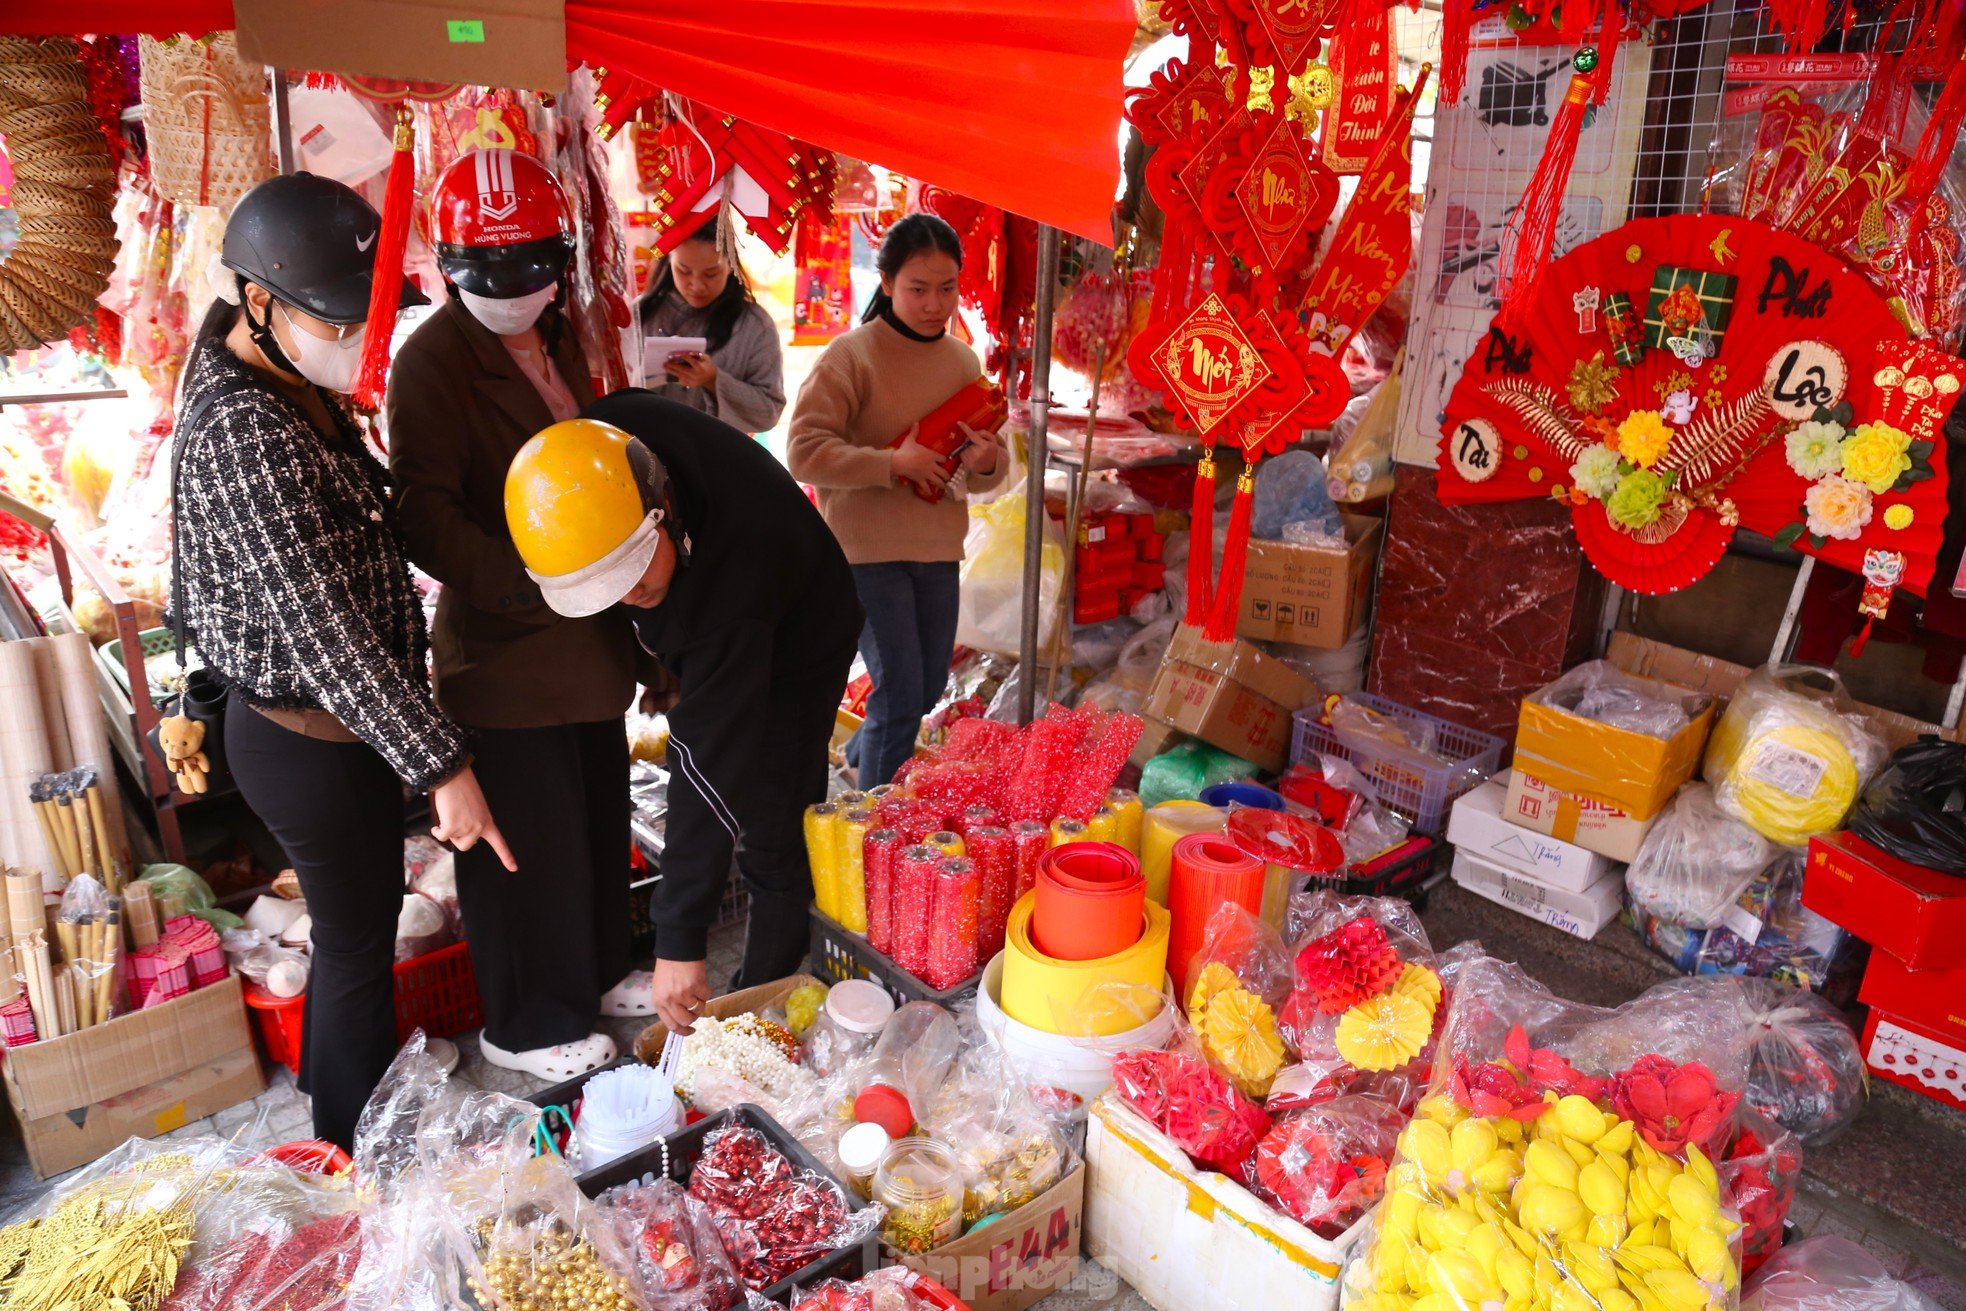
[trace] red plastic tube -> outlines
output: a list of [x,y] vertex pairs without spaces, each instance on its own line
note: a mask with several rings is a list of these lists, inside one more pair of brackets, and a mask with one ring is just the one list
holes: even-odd
[[877,951],[893,954],[893,908],[895,863],[902,846],[901,833],[891,828],[879,828],[869,832],[864,839],[863,855],[868,922],[867,936],[870,945]]
[[1181,999],[1188,995],[1190,963],[1205,943],[1209,919],[1222,905],[1233,902],[1253,914],[1261,913],[1265,885],[1266,865],[1221,834],[1190,834],[1179,839],[1173,847],[1170,866],[1169,910],[1170,914],[1169,971]]
[[1123,952],[1138,941],[1144,925],[1145,882],[1137,857],[1116,843],[1079,842],[1047,850],[1039,860],[1031,922],[1032,945],[1047,958],[1069,961],[1102,959]]
[[942,857],[933,847],[914,845],[901,850],[895,860],[891,922],[893,933],[893,958],[898,965],[919,978],[924,976],[929,954],[930,924],[933,916],[937,866]]
[[968,831],[966,839],[968,856],[978,869],[982,883],[982,902],[978,933],[979,960],[987,962],[1003,949],[1006,923],[1016,892],[1016,856],[1012,836],[1008,830],[994,825],[980,825]]
[[966,857],[943,857],[936,864],[932,920],[930,924],[926,968],[918,975],[934,989],[951,989],[978,971],[978,937],[982,906],[982,879],[973,861]]
[[1016,885],[1012,904],[1031,892],[1035,884],[1039,863],[1050,844],[1050,831],[1048,825],[1040,821],[1028,820],[1016,822],[1011,828],[1016,870]]

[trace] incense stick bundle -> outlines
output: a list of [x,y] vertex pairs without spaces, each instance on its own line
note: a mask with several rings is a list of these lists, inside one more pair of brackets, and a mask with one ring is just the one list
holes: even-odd
[[125,889],[123,900],[124,918],[128,925],[131,941],[139,949],[154,946],[162,935],[152,885],[145,880],[132,880]]
[[63,1031],[60,1026],[54,986],[48,959],[41,877],[36,871],[11,869],[5,875],[7,913],[14,944],[16,964],[27,988],[38,1034],[44,1038],[59,1036]]
[[102,968],[96,979],[95,1013],[98,1024],[110,1018],[115,994],[115,982],[122,953],[122,940],[119,903],[112,900],[112,907],[105,922],[99,925]]
[[94,780],[83,791],[102,866],[101,876],[109,893],[116,894],[121,892],[124,879],[123,863],[109,836],[104,797],[100,787]]
[[100,796],[100,813],[109,842],[97,841],[105,884],[116,891],[122,879],[110,880],[107,867],[115,863],[123,872],[129,869],[129,847],[113,753],[96,682],[96,665],[91,642],[85,634],[69,633],[46,639],[54,648],[65,720],[70,767],[91,770]]

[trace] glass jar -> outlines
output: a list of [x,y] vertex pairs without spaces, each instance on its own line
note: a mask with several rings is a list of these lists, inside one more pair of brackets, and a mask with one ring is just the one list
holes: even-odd
[[878,985],[866,980],[847,980],[833,986],[805,1041],[806,1066],[821,1077],[829,1076],[872,1052],[881,1033],[895,1011],[892,998]]
[[911,1136],[892,1144],[873,1178],[873,1198],[887,1209],[882,1231],[884,1241],[897,1252],[909,1255],[920,1255],[960,1236],[965,1187],[954,1155],[948,1147],[932,1139]]

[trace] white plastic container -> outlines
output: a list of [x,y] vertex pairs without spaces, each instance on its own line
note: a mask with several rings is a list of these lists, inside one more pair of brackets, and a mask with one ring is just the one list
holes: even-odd
[[1092,1103],[1086,1151],[1088,1182],[1084,1231],[1088,1255],[1127,1282],[1158,1311],[1337,1311],[1340,1275],[1348,1256],[1365,1231],[1370,1212],[1335,1240],[1324,1239],[1266,1204],[1223,1175],[1195,1170],[1178,1146],[1110,1094]]
[[1133,1030],[1098,1038],[1078,1038],[1048,1033],[1013,1019],[1000,1006],[1003,959],[1001,953],[985,967],[978,990],[977,1013],[981,1027],[1003,1051],[1009,1063],[1033,1086],[1054,1087],[1073,1093],[1089,1102],[1111,1085],[1111,1058],[1122,1051],[1164,1048],[1174,1032],[1175,1016],[1165,1005],[1154,1019]]

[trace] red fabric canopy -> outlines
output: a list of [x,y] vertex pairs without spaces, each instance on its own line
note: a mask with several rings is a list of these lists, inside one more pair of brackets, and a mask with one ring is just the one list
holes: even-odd
[[[808,141],[856,156],[1101,242],[1111,241],[1109,214],[1118,183],[1123,61],[1136,27],[1132,0],[817,0],[736,0],[720,5],[653,3],[648,0],[576,0],[565,7],[569,58],[644,78],[659,87]],[[204,32],[233,26],[230,0],[86,0],[66,7],[41,0],[0,0],[0,32]]]

